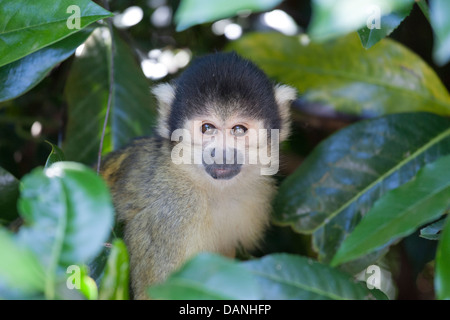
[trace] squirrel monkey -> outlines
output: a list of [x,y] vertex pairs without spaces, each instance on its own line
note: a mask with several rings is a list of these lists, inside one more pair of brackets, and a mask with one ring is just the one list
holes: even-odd
[[118,220],[124,223],[124,238],[130,254],[131,288],[135,299],[148,299],[146,290],[150,285],[164,281],[169,274],[197,252],[207,251],[232,256],[239,245],[248,250],[256,247],[269,223],[271,204],[276,188],[271,175],[278,171],[278,143],[288,137],[290,126],[290,102],[296,98],[296,91],[288,86],[272,84],[265,74],[251,62],[240,57],[235,53],[216,53],[197,59],[174,83],[158,85],[153,91],[157,98],[159,115],[157,133],[154,137],[136,139],[129,145],[110,154],[103,163],[101,173],[110,187]]

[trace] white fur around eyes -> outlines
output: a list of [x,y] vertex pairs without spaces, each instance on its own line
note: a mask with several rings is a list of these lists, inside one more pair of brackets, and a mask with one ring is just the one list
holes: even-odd
[[[158,101],[158,112],[159,114],[157,130],[161,136],[168,139],[170,138],[170,134],[168,126],[168,119],[170,115],[171,106],[175,96],[175,87],[167,82],[154,87],[152,91]],[[290,86],[284,85],[275,85],[274,92],[276,101],[279,107],[279,111],[282,122],[280,140],[283,141],[289,136],[291,119],[290,104],[296,97],[296,90]]]

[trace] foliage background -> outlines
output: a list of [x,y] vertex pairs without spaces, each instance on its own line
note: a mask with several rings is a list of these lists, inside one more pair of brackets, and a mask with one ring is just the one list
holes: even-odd
[[[263,246],[256,256],[282,252],[296,254],[330,263],[336,251],[336,238],[348,236],[325,229],[298,230],[294,224],[308,225],[301,218],[289,216],[289,203],[297,209],[303,206],[312,214],[315,204],[300,195],[314,190],[301,187],[301,181],[317,181],[316,176],[309,180],[308,172],[323,174],[323,170],[338,170],[319,165],[330,150],[353,143],[362,151],[366,145],[366,140],[357,145],[357,137],[364,136],[369,128],[377,128],[368,139],[368,151],[375,167],[384,161],[383,157],[375,158],[373,150],[386,150],[385,142],[376,147],[376,137],[391,129],[392,136],[402,141],[397,145],[388,143],[388,154],[398,153],[397,163],[415,148],[423,148],[437,139],[435,150],[430,147],[424,157],[408,157],[415,166],[404,169],[398,182],[383,178],[387,190],[398,187],[411,179],[424,166],[449,153],[448,115],[450,111],[450,64],[437,64],[433,56],[435,41],[431,25],[417,4],[399,19],[399,26],[388,36],[408,49],[386,39],[367,50],[363,49],[356,35],[340,35],[330,42],[313,41],[304,52],[301,45],[264,23],[265,14],[275,7],[293,18],[301,35],[315,24],[312,5],[321,1],[271,1],[266,8],[259,2],[261,12],[233,14],[227,24],[239,24],[244,34],[236,42],[213,32],[212,24],[219,16],[204,24],[184,25],[182,19],[173,19],[180,6],[179,1],[115,0],[99,4],[119,16],[133,5],[142,8],[143,18],[134,26],[117,28],[120,19],[116,18],[113,39],[97,31],[86,41],[95,27],[107,28],[106,20],[92,24],[73,36],[65,48],[76,43],[71,52],[54,61],[32,89],[16,97],[0,102],[0,166],[16,178],[11,194],[2,189],[5,208],[13,208],[18,195],[17,182],[37,167],[45,165],[50,153],[59,160],[78,161],[90,166],[95,164],[108,101],[112,104],[103,147],[103,154],[126,143],[130,137],[151,133],[155,115],[154,100],[148,88],[162,81],[169,81],[178,75],[185,67],[173,67],[165,76],[145,75],[145,63],[155,69],[163,65],[170,70],[170,60],[178,53],[194,57],[213,52],[233,49],[255,61],[275,80],[296,86],[301,95],[294,105],[294,131],[289,143],[283,146],[285,165],[277,178],[282,182],[280,195],[275,204],[275,221],[279,224],[271,229]],[[383,259],[377,262],[389,276],[388,296],[400,299],[435,299],[435,255],[437,242],[419,237],[420,227],[440,218],[448,205],[449,193],[445,193],[435,212],[420,219],[401,236],[390,236],[373,252],[366,247],[364,253],[382,256],[387,250],[387,242],[395,244]],[[361,74],[362,85],[346,88],[347,83],[338,77],[327,79],[314,77],[329,67]],[[10,230],[17,229],[17,212],[2,212],[1,218]],[[100,298],[128,297],[112,284],[100,293]],[[15,86],[27,80],[19,76],[12,78],[4,69],[11,65],[6,64],[2,69],[4,89],[9,80]],[[188,268],[167,284],[175,293],[181,279],[193,277]],[[363,83],[365,73],[380,81],[383,91],[372,90],[370,81]],[[348,266],[340,268],[352,274],[377,259],[372,257],[356,267]],[[359,223],[361,216],[344,217],[343,224],[352,223],[349,233]],[[212,258],[211,263],[232,271],[237,266]],[[266,263],[271,263],[270,258],[290,266],[286,256],[266,256]],[[153,289],[153,294],[173,298],[165,287]],[[12,2],[0,1],[0,16],[5,15]],[[441,117],[425,114],[395,115],[407,111],[429,111]],[[61,170],[83,175],[84,169],[63,166]],[[72,52],[84,41],[85,55],[76,56]],[[391,117],[368,123],[361,121],[392,113]],[[121,252],[111,255],[113,260],[126,260]],[[319,143],[330,137],[328,147],[319,147]],[[243,267],[253,271],[259,267],[248,263]],[[439,164],[444,172],[448,167],[448,160]],[[355,185],[360,176],[355,175],[350,183]],[[119,275],[110,267],[111,279]],[[45,179],[35,170],[35,179]],[[328,197],[327,191],[322,191],[320,199]],[[86,254],[85,263],[92,259],[92,254]],[[404,198],[408,199],[417,192],[413,190]],[[47,57],[59,56],[54,50]],[[19,208],[22,218],[27,210]],[[229,7],[239,2],[228,1]],[[47,290],[46,298],[54,298]],[[244,274],[244,281],[253,281]],[[58,263],[56,269],[68,263]],[[362,123],[359,128],[349,125]],[[229,297],[225,292],[221,297]]]

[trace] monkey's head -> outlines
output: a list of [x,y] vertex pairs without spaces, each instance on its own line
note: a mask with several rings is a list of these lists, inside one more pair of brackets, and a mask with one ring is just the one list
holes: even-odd
[[205,176],[211,181],[233,181],[249,172],[265,175],[277,173],[278,169],[278,143],[286,139],[290,130],[290,102],[295,99],[296,93],[293,88],[282,85],[274,85],[261,70],[251,62],[240,57],[235,53],[219,53],[205,56],[196,60],[192,64],[174,83],[158,85],[153,91],[159,102],[158,134],[162,137],[173,141],[172,160],[175,164],[195,166],[195,175]]

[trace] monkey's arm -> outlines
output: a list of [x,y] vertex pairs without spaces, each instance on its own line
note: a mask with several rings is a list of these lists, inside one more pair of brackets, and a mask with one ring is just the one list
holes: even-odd
[[164,280],[170,271],[177,267],[195,252],[202,248],[203,242],[200,236],[207,220],[199,213],[206,212],[204,200],[199,193],[193,191],[190,186],[191,182],[186,180],[185,176],[173,167],[169,155],[165,152],[167,148],[159,142],[152,139],[145,139],[136,141],[125,149],[113,153],[106,159],[102,172],[110,187],[119,221],[124,222],[124,240],[127,245],[130,257],[131,285],[135,299],[147,299],[146,290],[150,285]]
[[161,194],[149,196],[153,199],[146,208],[134,216],[125,226],[125,241],[128,246],[130,254],[130,264],[132,284],[135,299],[147,299],[146,290],[150,285],[164,281],[168,275],[194,253],[203,249],[204,241],[201,237],[205,226],[198,212],[203,212],[202,201],[192,194],[188,197],[182,194],[188,190],[180,190],[178,186],[167,184],[154,186]]
[[146,291],[149,286],[164,281],[170,272],[179,266],[186,258],[187,253],[188,233],[181,226],[176,223],[176,219],[171,218],[167,218],[165,222],[156,224],[148,221],[158,219],[154,217],[150,218],[148,217],[154,213],[147,212],[143,212],[138,214],[130,221],[125,225],[125,241],[128,247],[130,256],[131,286],[133,291],[134,299],[149,299]]

